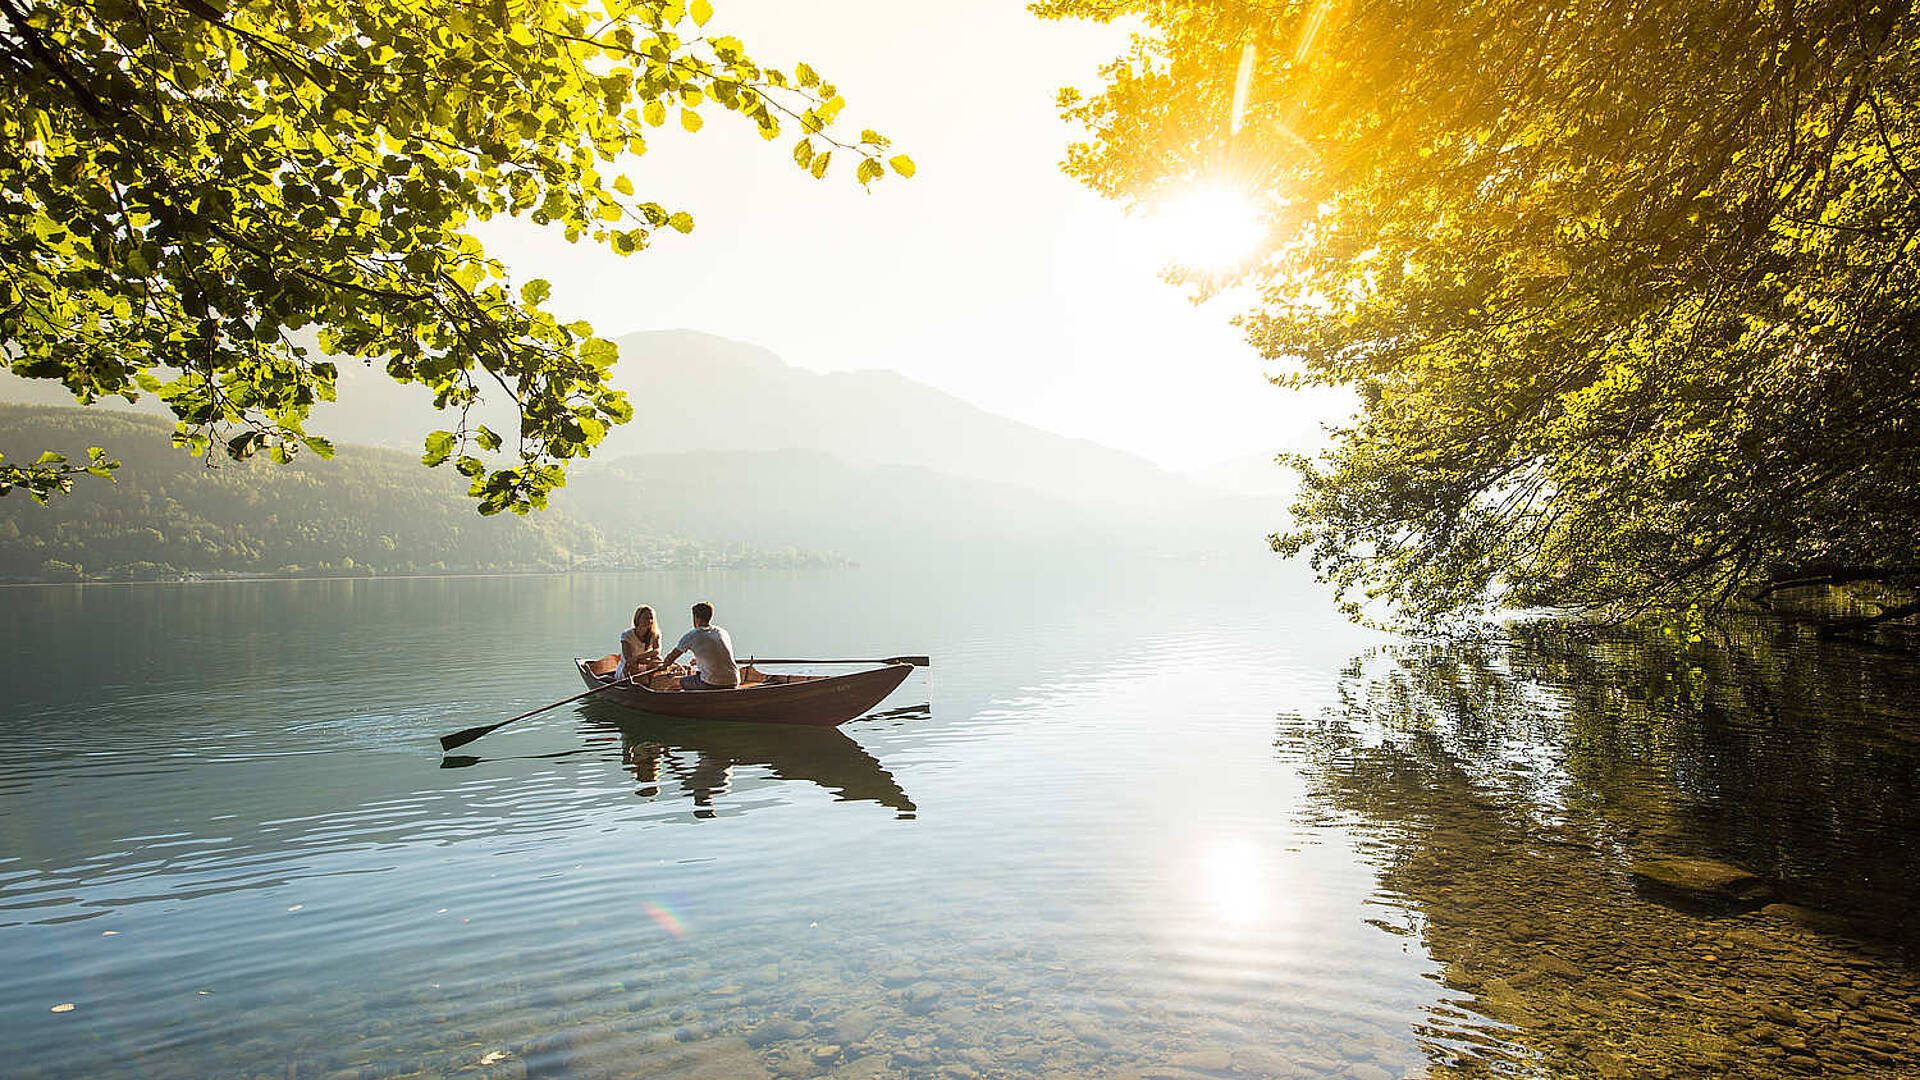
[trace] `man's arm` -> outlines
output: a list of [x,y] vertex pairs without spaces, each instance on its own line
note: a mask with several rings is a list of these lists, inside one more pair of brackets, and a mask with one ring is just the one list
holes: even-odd
[[689,649],[694,639],[694,632],[690,631],[682,636],[669,654],[664,657],[661,663],[663,667],[669,666]]

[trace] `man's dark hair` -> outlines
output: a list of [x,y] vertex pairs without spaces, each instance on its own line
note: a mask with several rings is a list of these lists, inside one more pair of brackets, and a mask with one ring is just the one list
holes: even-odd
[[702,601],[694,604],[691,609],[691,613],[696,620],[703,621],[709,621],[713,618],[714,609],[710,603]]

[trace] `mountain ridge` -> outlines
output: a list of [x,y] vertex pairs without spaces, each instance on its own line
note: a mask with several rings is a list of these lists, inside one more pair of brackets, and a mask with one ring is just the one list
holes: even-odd
[[999,481],[963,478],[915,465],[852,464],[822,450],[712,451],[628,455],[577,473],[546,510],[526,517],[481,518],[463,494],[465,480],[448,469],[426,470],[411,452],[341,443],[332,462],[306,455],[289,464],[195,460],[167,445],[165,420],[128,411],[0,405],[0,444],[77,453],[87,445],[107,445],[125,462],[113,479],[78,477],[73,491],[42,507],[20,493],[0,501],[0,579],[41,580],[78,576],[117,578],[215,574],[395,573],[706,566],[724,552],[732,565],[825,566],[845,561],[939,566],[957,559],[1017,559],[1062,552],[1178,557],[1255,554],[1268,527],[1267,507],[1255,501],[1205,497],[1131,507],[1064,500]]
[[779,567],[840,565],[844,560],[789,549],[720,551],[658,532],[610,537],[591,521],[555,510],[535,516],[479,516],[456,473],[428,473],[413,454],[343,443],[331,462],[308,455],[279,466],[259,457],[244,461],[194,459],[169,446],[165,420],[133,412],[0,404],[0,439],[76,454],[87,445],[116,446],[123,463],[113,478],[77,477],[72,490],[40,506],[21,491],[0,499],[0,580],[156,580],[205,576],[288,576],[551,571],[585,568],[702,568],[718,564]]
[[[636,410],[636,421],[610,434],[595,457],[684,450],[698,446],[719,450],[821,449],[856,465],[919,465],[966,478],[1010,483],[1076,501],[1134,502],[1183,489],[1186,482],[1139,456],[998,415],[947,392],[885,368],[815,373],[789,364],[762,347],[694,331],[647,331],[619,338],[623,357],[614,381],[628,392]],[[683,356],[697,356],[707,364],[701,380],[675,380]],[[741,385],[757,385],[753,395],[727,394]]]
[[[818,372],[796,367],[762,346],[693,330],[655,330],[623,335],[613,383],[627,392],[636,412],[632,422],[613,429],[581,470],[613,458],[645,453],[818,449],[856,465],[889,464],[920,466],[966,478],[1008,483],[1073,501],[1139,503],[1194,493],[1192,481],[1134,454],[1004,417],[947,392],[888,369]],[[417,451],[428,431],[453,425],[457,418],[435,411],[423,386],[394,383],[378,367],[341,359],[339,401],[317,406],[307,429],[338,442]],[[0,373],[0,402],[47,405],[75,405],[61,385]],[[513,411],[494,403],[479,407],[472,419],[503,431],[513,431]],[[149,394],[133,405],[109,398],[95,406],[166,416],[164,407]]]

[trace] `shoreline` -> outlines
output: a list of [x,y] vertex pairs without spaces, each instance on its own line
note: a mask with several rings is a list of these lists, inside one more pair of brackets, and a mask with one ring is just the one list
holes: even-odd
[[296,581],[367,581],[559,577],[594,574],[767,572],[839,571],[857,568],[859,564],[850,562],[839,566],[754,567],[750,566],[627,568],[614,567],[568,570],[527,570],[415,572],[400,572],[377,574],[289,574],[228,575],[193,578],[56,581],[0,581],[0,589],[93,586],[187,586],[243,584]]

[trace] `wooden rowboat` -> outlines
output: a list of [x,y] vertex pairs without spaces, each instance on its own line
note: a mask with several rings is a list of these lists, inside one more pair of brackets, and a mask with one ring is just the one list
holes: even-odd
[[[748,666],[742,668],[742,684],[735,689],[692,691],[661,688],[670,684],[663,678],[650,686],[636,684],[608,690],[597,697],[646,713],[677,718],[833,727],[866,713],[896,689],[913,669],[909,664],[889,664],[881,667],[846,675],[767,675]],[[588,688],[608,685],[619,662],[616,655],[593,660],[575,657],[574,663]]]

